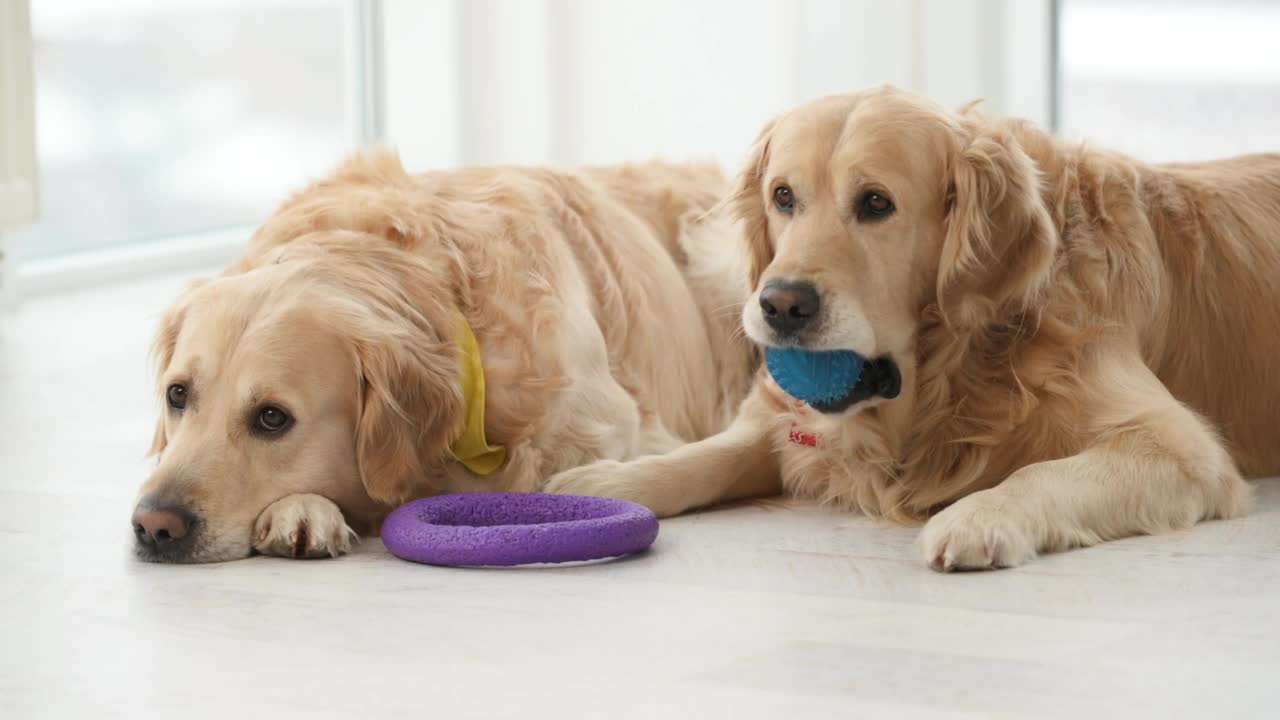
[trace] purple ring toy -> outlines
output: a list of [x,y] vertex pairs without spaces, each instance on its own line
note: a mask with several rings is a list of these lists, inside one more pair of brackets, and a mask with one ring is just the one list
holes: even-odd
[[537,563],[559,563],[600,559],[639,552],[652,545],[658,533],[658,521],[654,513],[642,505],[614,499],[569,495],[494,492],[453,494],[416,500],[396,508],[385,520],[380,533],[385,547],[398,557],[418,563],[452,566],[508,566]]

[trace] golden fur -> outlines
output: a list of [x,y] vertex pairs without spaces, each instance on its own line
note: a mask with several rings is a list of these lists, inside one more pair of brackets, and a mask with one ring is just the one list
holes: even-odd
[[[685,223],[685,215],[703,215],[728,189],[718,170],[709,166],[647,165],[562,171],[533,168],[474,168],[415,176],[406,174],[394,154],[384,151],[356,157],[334,174],[289,199],[254,235],[244,255],[219,277],[197,283],[166,313],[156,344],[161,396],[174,383],[186,384],[190,399],[183,412],[164,410],[154,437],[158,466],[139,494],[142,506],[177,508],[196,519],[192,535],[160,552],[139,545],[148,560],[203,561],[230,559],[258,551],[294,556],[339,554],[349,546],[353,531],[376,532],[384,513],[405,500],[450,490],[536,490],[552,473],[598,459],[624,460],[706,437],[724,428],[750,385],[754,356],[733,341],[741,281],[716,268],[735,254],[733,239],[711,223]],[[489,441],[507,446],[508,462],[495,474],[478,477],[450,459],[447,447],[464,414],[458,381],[455,309],[465,315],[479,341],[487,379],[486,430]],[[278,439],[256,435],[248,425],[263,405],[279,406],[296,420]]]
[[[638,500],[665,514],[774,488],[904,523],[925,523],[919,542],[926,561],[936,569],[1012,566],[1043,552],[1185,527],[1203,519],[1239,516],[1247,510],[1249,491],[1241,477],[1280,474],[1279,412],[1280,377],[1280,155],[1255,155],[1214,162],[1157,165],[1053,138],[1025,121],[986,117],[969,106],[954,114],[913,95],[888,87],[813,101],[782,116],[763,130],[729,203],[745,230],[750,285],[756,290],[773,278],[802,279],[822,290],[824,324],[812,347],[852,349],[868,357],[892,356],[902,371],[902,395],[865,402],[837,415],[823,415],[789,400],[763,371],[730,429],[663,457],[571,469],[550,483],[556,491],[606,494]],[[886,219],[863,223],[854,211],[855,199],[869,187],[891,196],[898,209]],[[757,342],[771,343],[754,294],[744,306],[744,328]],[[800,209],[791,216],[772,207],[771,192],[780,181],[792,187]],[[787,442],[792,424],[821,438],[817,448]]]

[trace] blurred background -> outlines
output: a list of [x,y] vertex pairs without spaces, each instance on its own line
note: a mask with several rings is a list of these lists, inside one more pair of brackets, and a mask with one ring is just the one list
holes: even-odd
[[413,171],[470,163],[594,163],[653,158],[714,158],[733,172],[757,130],[773,115],[810,97],[885,82],[919,90],[949,105],[984,96],[992,110],[1028,117],[1061,133],[1154,160],[1191,160],[1280,147],[1280,2],[1214,0],[792,0],[274,0],[0,0],[0,248],[0,284],[7,299],[228,259],[288,192],[330,169],[354,148],[382,141],[396,145]]

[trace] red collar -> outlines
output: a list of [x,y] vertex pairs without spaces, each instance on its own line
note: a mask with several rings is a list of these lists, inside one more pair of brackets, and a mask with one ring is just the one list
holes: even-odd
[[795,410],[796,415],[793,419],[789,432],[788,438],[791,443],[811,447],[819,447],[819,438],[818,434],[805,431],[800,428],[800,418],[807,414],[809,408],[807,404],[801,401],[796,401]]
[[803,431],[799,427],[798,421],[793,421],[789,433],[789,441],[792,443],[812,447],[817,447],[819,443],[819,439],[817,434]]

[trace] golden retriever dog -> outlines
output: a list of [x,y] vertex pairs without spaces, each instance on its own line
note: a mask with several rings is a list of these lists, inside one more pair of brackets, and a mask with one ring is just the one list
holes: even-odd
[[714,166],[645,165],[560,171],[532,168],[478,168],[410,176],[390,151],[363,154],[286,202],[253,236],[244,255],[220,276],[194,284],[164,316],[155,347],[162,412],[153,440],[158,466],[142,487],[133,520],[137,554],[145,560],[180,562],[221,561],[261,553],[295,557],[331,556],[347,551],[356,533],[375,533],[388,510],[405,501],[434,493],[479,490],[535,491],[555,472],[600,459],[620,460],[669,450],[724,429],[751,385],[754,358],[734,336],[741,282],[716,266],[737,254],[736,243],[713,226],[682,219],[703,214],[723,197],[729,185]]
[[556,491],[603,494],[636,500],[667,516],[767,486],[894,521],[924,524],[918,541],[925,562],[938,571],[1018,566],[1038,555],[1141,533],[1160,533],[1246,513],[1250,492],[1242,477],[1280,474],[1280,155],[1254,155],[1213,162],[1154,165],[1053,137],[1024,121],[987,118],[969,106],[955,114],[911,94],[887,87],[812,101],[776,119],[762,132],[729,205],[744,224],[753,292],[742,310],[744,331],[760,346],[852,350],[869,359],[862,377],[843,399],[817,409],[789,399],[764,371],[727,431],[660,457],[592,465],[562,473],[549,486]]

